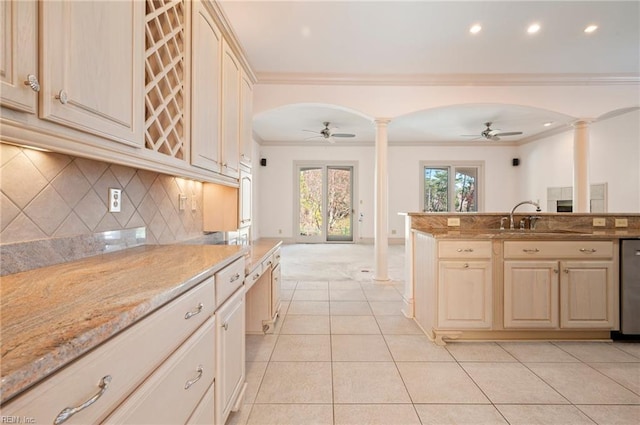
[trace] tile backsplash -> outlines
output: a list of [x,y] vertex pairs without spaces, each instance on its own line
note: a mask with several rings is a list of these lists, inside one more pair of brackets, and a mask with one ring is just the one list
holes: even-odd
[[[0,244],[10,244],[52,238],[59,238],[90,234],[107,231],[146,227],[146,243],[169,243],[181,241],[202,235],[202,183],[164,174],[60,154],[23,148],[2,143],[0,149]],[[118,213],[109,213],[107,208],[108,188],[122,188],[122,210]],[[186,195],[186,208],[179,210],[179,194]]]

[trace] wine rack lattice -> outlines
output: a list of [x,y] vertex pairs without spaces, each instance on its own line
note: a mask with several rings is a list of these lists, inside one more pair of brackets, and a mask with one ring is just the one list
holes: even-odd
[[184,26],[185,10],[184,0],[146,0],[146,19],[145,90],[145,144],[146,148],[180,159],[185,159],[184,106],[185,30]]

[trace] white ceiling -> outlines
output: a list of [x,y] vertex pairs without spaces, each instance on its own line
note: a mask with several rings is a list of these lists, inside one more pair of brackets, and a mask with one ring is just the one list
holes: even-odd
[[[487,79],[521,75],[626,76],[640,76],[640,2],[636,1],[369,1],[264,1],[218,0],[222,7],[259,82],[351,79],[391,81],[411,79],[482,75]],[[512,105],[478,104],[454,106],[419,112],[394,119],[389,127],[389,142],[458,142],[469,139],[459,135],[481,133],[485,121],[495,122],[492,128],[507,131],[522,131],[523,135],[502,139],[511,142],[526,140],[551,129],[542,127],[543,122],[555,122],[551,130],[567,126],[576,118],[554,112]],[[254,120],[254,133],[263,142],[301,143],[311,134],[304,129],[321,131],[323,121],[329,121],[343,132],[356,133],[356,137],[343,143],[373,142],[374,128],[371,121],[338,107],[313,104],[298,104],[260,113]],[[541,23],[539,34],[527,34],[526,27],[533,22]],[[476,23],[482,24],[482,31],[474,35],[469,33],[470,26]],[[583,33],[589,23],[600,27],[592,34]]]

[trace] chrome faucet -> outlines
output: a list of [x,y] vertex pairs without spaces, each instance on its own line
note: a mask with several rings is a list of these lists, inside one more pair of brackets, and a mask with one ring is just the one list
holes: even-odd
[[510,220],[510,229],[513,230],[515,229],[513,216],[516,209],[520,206],[525,204],[529,204],[535,206],[536,208],[536,212],[540,212],[541,210],[539,204],[533,201],[529,200],[530,201],[523,201],[515,205],[511,211],[509,218]]

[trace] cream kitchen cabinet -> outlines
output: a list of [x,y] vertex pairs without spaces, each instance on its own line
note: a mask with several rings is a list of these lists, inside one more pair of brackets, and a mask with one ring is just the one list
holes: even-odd
[[217,310],[216,315],[217,324],[215,333],[216,343],[216,368],[215,413],[216,419],[215,424],[223,425],[231,411],[235,411],[242,400],[246,386],[245,377],[245,289],[243,285]]
[[0,3],[0,19],[3,29],[3,34],[0,41],[2,45],[0,59],[0,99],[2,106],[34,114],[37,110],[37,93],[40,89],[37,56],[38,52],[37,39],[37,0],[5,0]]
[[491,241],[439,241],[438,246],[438,278],[437,289],[438,311],[438,328],[445,329],[490,329],[492,325],[492,278]]
[[616,250],[613,242],[607,241],[504,241],[504,328],[522,328],[537,329],[541,328],[580,329],[616,329],[618,313],[617,299],[618,293],[615,265]]
[[250,168],[252,167],[252,162],[253,138],[252,134],[253,102],[253,85],[249,77],[243,69],[241,73],[240,90],[240,164]]
[[221,150],[222,164],[221,173],[230,177],[238,178],[239,174],[240,121],[240,80],[241,68],[240,63],[226,40],[223,40],[222,47],[222,106],[221,142],[222,152]]
[[254,268],[247,276],[247,281],[252,285],[248,288],[247,299],[247,310],[246,314],[247,320],[246,330],[248,334],[254,334],[273,333],[275,329],[275,324],[280,312],[281,304],[281,288],[280,249],[277,249],[263,261]]
[[138,1],[100,2],[68,1],[41,1],[40,6],[41,41],[40,50],[41,88],[39,94],[41,118],[128,145],[143,147],[144,109],[144,25],[145,3]]
[[[100,423],[135,389],[180,346],[187,348],[190,344],[184,345],[186,339],[206,322],[215,312],[214,278],[208,278],[197,286],[129,328],[113,337],[61,370],[2,406],[2,415],[34,418],[37,424],[49,424],[54,423],[77,424]],[[136,398],[142,397],[144,393],[139,393]]]
[[211,15],[202,2],[195,0],[192,4],[192,55],[191,102],[191,164],[204,169],[216,172],[221,172],[220,142],[221,98],[221,67],[222,35]]
[[241,228],[250,226],[252,221],[252,175],[241,169],[240,171],[239,206],[239,223]]

